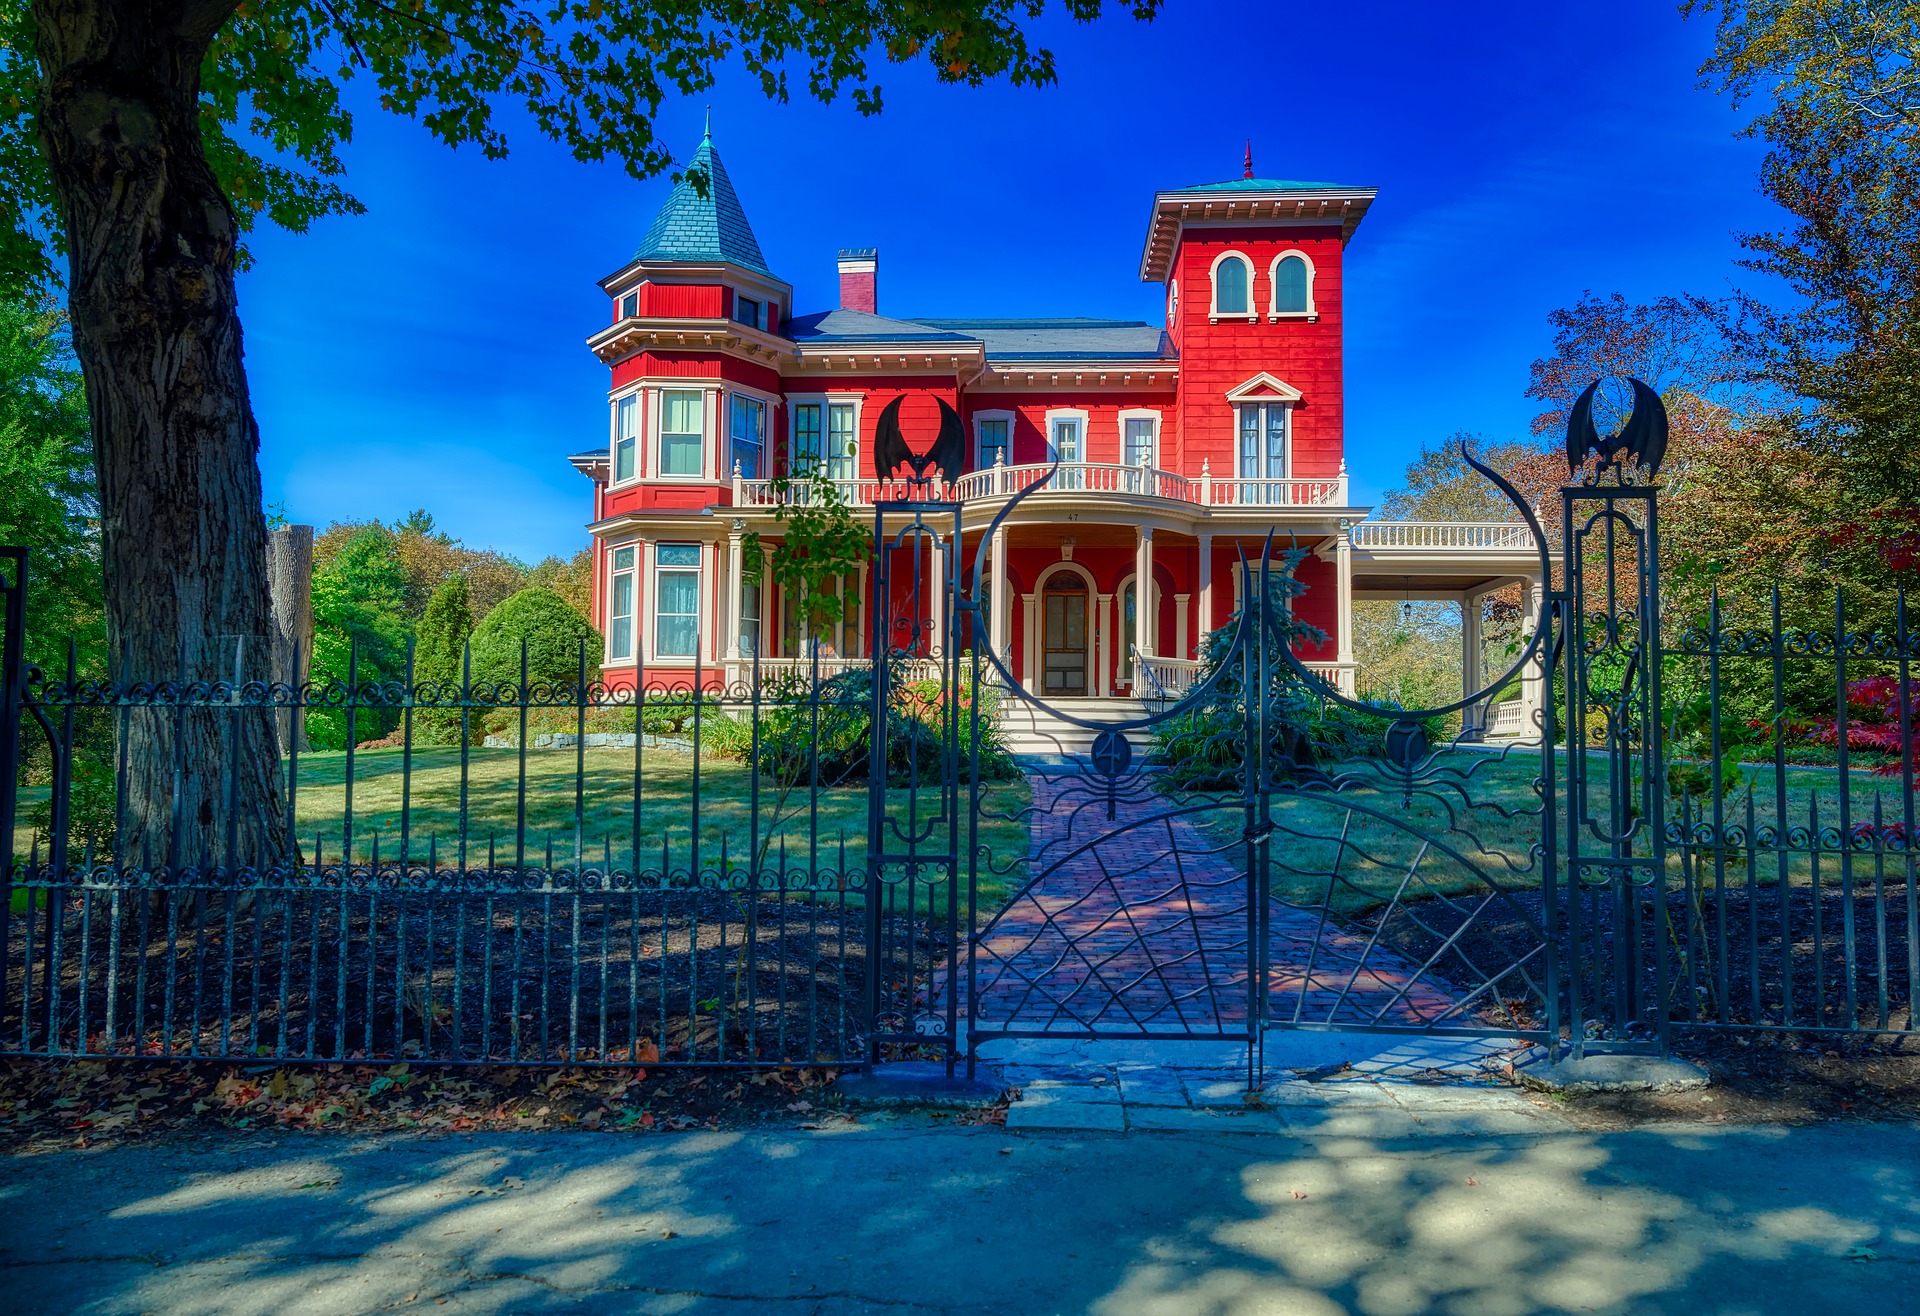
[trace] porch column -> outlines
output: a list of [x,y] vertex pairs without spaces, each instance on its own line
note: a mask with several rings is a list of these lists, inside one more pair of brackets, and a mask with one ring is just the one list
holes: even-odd
[[926,595],[930,624],[931,652],[944,655],[946,646],[947,618],[946,612],[949,557],[950,549],[944,532],[931,543],[931,555],[934,568]]
[[1010,667],[1012,659],[1008,649],[1008,633],[1010,626],[1012,601],[1007,592],[1007,535],[1004,525],[994,531],[991,544],[990,629],[991,651]]
[[718,589],[704,583],[711,581],[717,585],[718,569],[718,543],[707,540],[700,545],[702,564],[701,579],[703,586],[700,592],[702,615],[698,619],[700,638],[699,642],[707,664],[712,665],[718,661],[722,618],[710,615],[718,608],[709,609],[706,602],[718,595]]
[[[1547,691],[1546,655],[1544,650],[1529,661],[1522,673],[1521,690],[1522,736],[1533,737],[1544,734],[1543,712]],[[1538,628],[1541,611],[1545,602],[1547,586],[1542,579],[1527,582],[1524,591],[1526,614],[1523,620],[1523,638],[1531,639],[1532,630]]]
[[762,585],[760,631],[758,651],[763,657],[774,655],[782,630],[785,601],[774,581],[771,564],[771,547],[763,541],[761,548]]
[[[1463,698],[1471,695],[1481,687],[1482,605],[1480,594],[1466,591],[1461,597],[1463,619],[1462,634],[1462,662],[1461,666]],[[1486,711],[1483,706],[1469,705],[1463,709],[1463,734],[1472,739],[1484,738]]]
[[1341,664],[1336,682],[1342,693],[1353,696],[1358,688],[1354,669],[1353,630],[1352,549],[1351,522],[1342,518],[1336,533],[1335,554],[1337,606],[1336,639],[1336,661]]
[[1152,655],[1154,648],[1152,637],[1157,619],[1153,615],[1153,532],[1151,527],[1142,526],[1137,528],[1136,569],[1135,573],[1136,593],[1136,622],[1133,643],[1134,650],[1143,658]]
[[1198,575],[1199,607],[1198,634],[1202,639],[1215,628],[1213,604],[1213,567],[1212,538],[1210,532],[1201,532],[1198,537]]
[[1176,635],[1175,644],[1176,656],[1182,659],[1188,659],[1193,656],[1189,648],[1189,606],[1192,596],[1186,593],[1177,593],[1175,597],[1176,605]]
[[730,666],[737,666],[742,656],[743,578],[742,534],[745,522],[736,518],[731,524],[727,540],[727,642],[724,661]]
[[1113,660],[1113,635],[1115,624],[1113,613],[1114,594],[1106,593],[1097,594],[1097,671],[1095,691],[1100,697],[1108,697],[1112,694]]

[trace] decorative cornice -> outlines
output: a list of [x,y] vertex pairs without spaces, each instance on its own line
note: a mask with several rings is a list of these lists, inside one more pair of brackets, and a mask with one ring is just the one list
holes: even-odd
[[816,378],[868,374],[953,374],[978,369],[983,359],[983,346],[976,343],[942,343],[930,349],[925,345],[885,345],[859,346],[847,344],[803,345],[799,344],[789,362],[788,377]]
[[794,347],[786,340],[724,318],[671,318],[634,316],[622,320],[590,337],[586,345],[605,363],[611,366],[637,353],[648,350],[720,352],[768,366],[794,360]]
[[1349,240],[1378,192],[1372,188],[1331,188],[1209,194],[1202,192],[1161,192],[1155,196],[1140,267],[1140,279],[1147,282],[1165,281],[1183,228],[1189,224],[1272,223],[1339,223],[1343,241]]
[[1167,360],[1090,365],[1085,362],[1034,362],[992,363],[972,387],[976,390],[1028,391],[1037,390],[1106,388],[1111,389],[1171,389],[1177,386],[1179,374],[1178,362]]

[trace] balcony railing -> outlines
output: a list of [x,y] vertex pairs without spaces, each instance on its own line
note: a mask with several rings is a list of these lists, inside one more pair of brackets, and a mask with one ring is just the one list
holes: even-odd
[[[1041,493],[1135,496],[1213,507],[1334,507],[1348,505],[1347,478],[1311,480],[1278,478],[1216,479],[1205,469],[1198,479],[1144,466],[1090,463],[1035,464],[999,465],[965,474],[950,486],[936,480],[931,491],[934,497],[949,497],[962,502],[1008,498],[1057,473]],[[783,496],[771,479],[747,479],[736,476],[733,481],[734,506],[805,505],[813,495],[814,481],[790,481]],[[834,480],[844,503],[866,506],[878,501],[905,499],[914,495],[904,480]]]
[[1350,528],[1354,547],[1369,549],[1432,550],[1462,549],[1467,550],[1509,549],[1531,551],[1536,547],[1533,536],[1527,525],[1515,523],[1473,523],[1360,521]]

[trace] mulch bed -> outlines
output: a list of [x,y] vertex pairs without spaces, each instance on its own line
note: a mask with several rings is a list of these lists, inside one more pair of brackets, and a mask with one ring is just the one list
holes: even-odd
[[[365,1136],[586,1130],[642,1135],[701,1130],[774,1128],[821,1129],[852,1123],[857,1117],[831,1085],[839,1071],[830,1067],[794,1067],[757,1070],[503,1067],[462,1069],[401,1063],[390,1065],[259,1066],[0,1059],[0,1154],[108,1146],[164,1135],[225,1134],[286,1130]],[[1005,1102],[982,1110],[930,1113],[933,1123],[1003,1124]]]
[[140,892],[66,891],[54,920],[41,894],[33,914],[13,916],[0,1038],[17,1050],[153,1055],[193,1051],[213,1058],[273,1060],[662,1063],[756,1060],[806,1065],[839,1063],[862,1054],[870,959],[908,1031],[916,1005],[913,987],[946,952],[943,931],[921,920],[887,919],[878,955],[870,956],[865,911],[844,893],[758,894],[704,888],[603,892],[478,890],[441,891],[303,889],[172,893],[155,900]]

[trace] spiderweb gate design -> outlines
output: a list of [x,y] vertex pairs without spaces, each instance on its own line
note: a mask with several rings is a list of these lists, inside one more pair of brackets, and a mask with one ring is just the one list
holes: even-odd
[[[978,925],[968,943],[966,978],[943,998],[964,998],[969,1051],[1001,1038],[1190,1039],[1245,1043],[1252,1066],[1271,1027],[1546,1035],[1550,965],[1544,919],[1539,795],[1517,805],[1482,786],[1541,760],[1522,750],[1462,753],[1427,743],[1432,718],[1487,700],[1545,652],[1551,619],[1540,617],[1512,669],[1486,688],[1440,710],[1382,710],[1350,700],[1303,667],[1291,650],[1292,621],[1270,545],[1259,559],[1240,563],[1242,608],[1199,682],[1181,701],[1122,723],[1092,723],[1021,688],[997,654],[974,652],[975,678],[1097,734],[1088,760],[1030,769],[1029,849],[1012,898]],[[1297,730],[1304,707],[1341,706],[1374,736],[1372,755],[1319,763]],[[1127,738],[1143,734],[1219,770],[1183,781],[1164,761],[1137,754]],[[984,866],[1007,875],[1016,865],[975,848],[973,886]],[[984,563],[972,570],[976,599]]]

